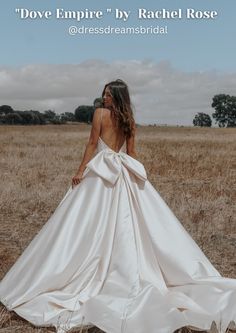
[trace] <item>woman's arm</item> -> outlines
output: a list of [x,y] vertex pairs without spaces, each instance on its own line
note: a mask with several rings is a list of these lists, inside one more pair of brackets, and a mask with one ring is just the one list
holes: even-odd
[[102,108],[97,108],[94,113],[93,117],[92,126],[89,139],[84,153],[82,161],[75,176],[72,179],[72,185],[76,185],[77,184],[81,181],[83,173],[86,167],[86,164],[90,161],[97,146],[99,135],[100,135],[101,125],[100,119]]
[[77,173],[81,172],[83,173],[86,167],[86,165],[91,159],[95,150],[97,145],[94,142],[90,141],[89,141],[86,146],[83,158],[81,163],[77,171]]
[[101,126],[100,119],[102,109],[101,108],[97,108],[94,113],[92,124],[92,129],[91,127],[90,135],[83,157],[82,161],[78,169],[78,172],[82,172],[85,170],[86,166],[86,164],[90,161],[97,146],[98,140],[100,133]]

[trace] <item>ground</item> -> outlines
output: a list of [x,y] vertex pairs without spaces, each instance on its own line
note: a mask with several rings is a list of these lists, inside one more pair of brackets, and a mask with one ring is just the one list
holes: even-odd
[[[137,131],[136,150],[140,161],[145,165],[149,180],[165,200],[186,229],[198,244],[213,264],[224,277],[236,278],[236,262],[235,258],[236,244],[236,130],[232,128],[164,127],[154,126],[138,126]],[[36,234],[49,218],[66,192],[81,161],[90,130],[90,125],[76,124],[67,125],[21,126],[0,126],[1,177],[0,182],[1,189],[0,200],[1,217],[0,224],[0,280]],[[0,333],[31,332],[36,333],[56,332],[51,328],[35,328],[14,313],[6,312],[4,307],[0,305]],[[89,333],[102,332],[95,328],[89,330]]]

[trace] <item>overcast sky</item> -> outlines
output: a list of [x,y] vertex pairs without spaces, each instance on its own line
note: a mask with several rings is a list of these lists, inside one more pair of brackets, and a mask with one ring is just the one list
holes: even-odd
[[[197,112],[205,112],[211,115],[213,111],[211,105],[212,97],[218,93],[236,94],[236,46],[234,42],[236,5],[235,0],[185,0],[175,1],[171,0],[155,1],[112,1],[100,1],[50,0],[20,1],[10,0],[0,4],[0,39],[1,43],[0,62],[0,105],[7,104],[18,110],[32,109],[42,111],[51,109],[59,113],[67,111],[73,112],[77,106],[82,104],[91,105],[96,97],[100,96],[105,83],[118,78],[125,80],[129,87],[137,122],[146,124],[151,123],[192,125],[192,119]],[[72,25],[78,27],[105,27],[109,25],[113,27],[142,26],[146,27],[167,26],[169,33],[161,35],[82,35],[70,36],[67,29]],[[81,20],[55,19],[55,8],[74,11],[81,10],[100,10],[105,13],[102,19]],[[141,20],[137,17],[138,8],[145,8],[149,10],[173,10],[182,9],[183,15],[181,19],[163,19]],[[184,15],[187,8],[198,10],[217,10],[218,16],[212,20],[187,19]],[[51,19],[21,19],[15,9],[18,8],[39,11],[47,10],[52,12]],[[126,22],[117,20],[114,16],[106,14],[106,8],[111,8],[113,14],[116,8],[130,11],[130,17]]]

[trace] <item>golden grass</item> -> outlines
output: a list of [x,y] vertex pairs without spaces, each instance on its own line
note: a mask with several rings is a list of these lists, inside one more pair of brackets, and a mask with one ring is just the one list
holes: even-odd
[[[236,278],[236,264],[235,260],[236,242],[236,130],[220,128],[166,127],[139,126],[137,132],[136,149],[140,160],[144,165],[147,171],[149,180],[161,195],[187,230],[196,241],[210,260],[223,276]],[[69,125],[23,126],[0,126],[1,181],[0,204],[1,213],[0,228],[0,279],[4,275],[40,229],[52,214],[68,188],[81,160],[89,134],[90,126],[79,124]],[[54,328],[36,328],[12,312],[7,312],[4,307],[0,305],[0,333],[27,332],[55,332]],[[87,332],[102,332],[94,328]]]

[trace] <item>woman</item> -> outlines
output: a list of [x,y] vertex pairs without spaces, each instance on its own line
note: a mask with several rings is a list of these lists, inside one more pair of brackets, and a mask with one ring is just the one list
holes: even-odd
[[[83,159],[69,189],[52,216],[25,250],[0,283],[0,298],[4,305],[37,326],[55,326],[58,332],[64,332],[73,327],[96,326],[109,333],[170,333],[179,328],[185,326],[209,330],[214,320],[220,333],[224,333],[230,321],[236,321],[236,279],[223,278],[207,258],[148,180],[144,166],[138,161],[135,149],[135,125],[127,85],[120,79],[107,84],[103,90],[104,108],[98,108],[95,112],[90,136]],[[123,148],[126,140],[126,154]],[[97,147],[97,154],[93,155]]]
[[[115,150],[119,147],[118,152],[123,145],[126,138],[127,150],[127,154],[128,154],[136,159],[136,153],[134,147],[134,140],[135,126],[128,88],[126,84],[121,80],[118,79],[105,85],[102,94],[103,102],[105,109],[102,108],[96,109],[93,119],[93,124],[90,135],[89,141],[87,145],[83,159],[77,173],[72,180],[72,186],[77,185],[82,180],[84,171],[88,162],[91,158],[97,146],[99,138],[104,138],[107,143],[108,141],[108,146]],[[122,107],[120,107],[119,103],[124,103]],[[105,112],[102,122],[103,111]]]

